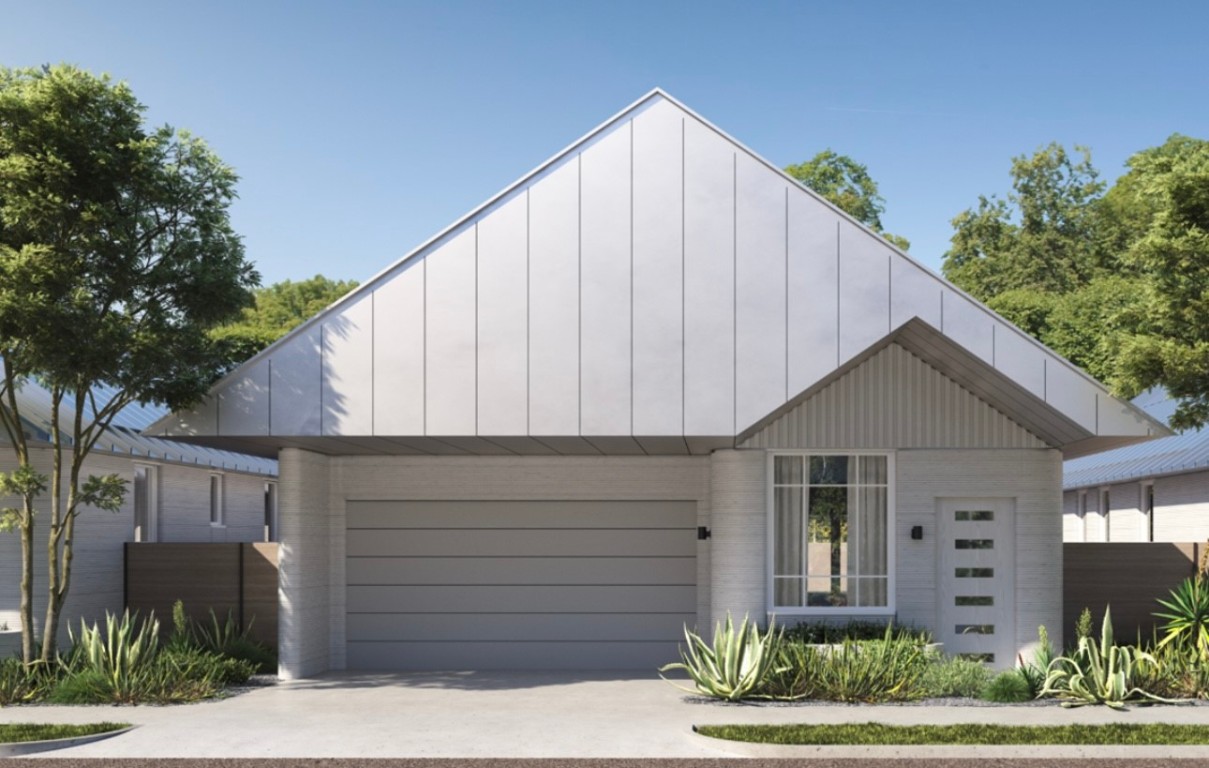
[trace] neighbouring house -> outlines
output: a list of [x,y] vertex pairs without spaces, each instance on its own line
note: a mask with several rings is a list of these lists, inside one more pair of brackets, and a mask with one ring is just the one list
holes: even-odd
[[930,628],[947,649],[1005,666],[1035,646],[1037,626],[1062,627],[1062,459],[1168,433],[1164,427],[808,190],[663,92],[655,90],[224,378],[200,408],[157,422],[156,434],[281,459],[280,672],[294,678],[333,669],[648,668],[675,659],[684,624],[705,630],[728,613],[781,622],[888,618]]
[[[126,500],[118,514],[86,508],[77,520],[72,577],[61,626],[65,637],[69,623],[77,630],[80,619],[96,621],[109,612],[120,613],[124,606],[123,549],[127,542],[159,542],[262,541],[276,536],[276,461],[144,435],[142,430],[168,412],[152,405],[131,404],[121,411],[85,461],[84,472],[90,474],[118,474],[128,481]],[[52,405],[49,392],[31,380],[16,393],[37,469],[50,477],[52,455],[50,439]],[[17,533],[0,533],[0,624],[19,629],[20,542]],[[35,562],[40,565],[34,584],[35,616],[41,618],[45,610],[46,566],[44,553],[49,493],[39,499],[35,533]],[[17,464],[7,440],[0,439],[0,471],[11,471]],[[102,403],[110,396],[104,389],[96,394]],[[3,500],[4,506],[17,502],[12,498]]]
[[[1068,542],[1198,542],[1209,540],[1209,430],[1191,430],[1178,434],[1135,445],[1127,446],[1069,460],[1064,464],[1063,539]],[[1175,403],[1161,390],[1153,390],[1135,399],[1134,403],[1158,420],[1166,422],[1174,411]]]

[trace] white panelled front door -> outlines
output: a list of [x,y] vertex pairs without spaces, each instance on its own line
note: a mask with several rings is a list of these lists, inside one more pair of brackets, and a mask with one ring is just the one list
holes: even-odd
[[944,644],[945,653],[981,659],[1000,668],[1014,665],[1015,639],[1015,558],[1014,554],[1015,532],[1014,499],[986,498],[938,499],[939,530],[938,621],[936,639]]

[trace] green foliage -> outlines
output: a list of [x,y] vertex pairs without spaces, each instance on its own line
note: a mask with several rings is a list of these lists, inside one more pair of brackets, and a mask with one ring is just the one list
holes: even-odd
[[[3,360],[0,420],[20,467],[30,465],[20,408],[12,395],[26,380],[37,380],[50,394],[50,435],[56,459],[47,487],[67,490],[55,495],[47,516],[47,599],[41,658],[52,660],[60,610],[70,591],[75,518],[87,507],[118,510],[126,489],[118,477],[85,477],[82,464],[121,408],[132,402],[156,401],[178,411],[200,400],[225,358],[224,349],[207,334],[247,305],[258,279],[228,218],[237,176],[200,139],[168,127],[150,128],[143,123],[144,109],[127,86],[64,64],[36,69],[0,69],[0,356]],[[32,560],[22,559],[23,654],[32,656]],[[33,519],[26,509],[20,519],[23,552],[32,552]]]
[[909,247],[909,241],[901,236],[885,233],[880,218],[885,208],[884,200],[879,193],[878,186],[869,174],[866,166],[857,162],[848,156],[826,149],[805,162],[787,167],[785,171],[792,177],[859,221],[905,252]]
[[825,649],[815,652],[811,658],[814,664],[809,673],[818,691],[817,697],[842,702],[882,702],[906,699],[923,673],[927,660],[920,645],[910,639],[894,639],[892,628],[887,627],[883,639],[874,641],[846,641],[837,648]]
[[981,698],[990,701],[1002,703],[1018,703],[1032,700],[1035,696],[1031,689],[1029,681],[1021,671],[1017,669],[1004,671],[994,676],[980,693]]
[[[48,479],[44,474],[37,471],[31,465],[25,464],[8,473],[0,472],[0,496],[16,496],[30,502],[46,490]],[[25,509],[11,508],[2,508],[0,512],[0,532],[10,532],[32,524],[32,520],[26,520]]]
[[209,613],[209,622],[190,623],[189,631],[193,644],[198,648],[211,653],[246,662],[252,667],[254,672],[271,673],[276,671],[277,658],[271,649],[252,639],[250,635],[251,624],[241,630],[233,615],[229,612],[224,621],[219,620],[212,608]]
[[90,687],[94,683],[115,701],[132,701],[146,683],[146,673],[159,651],[159,622],[151,615],[140,623],[136,615],[126,611],[119,617],[107,613],[103,631],[98,624],[89,625],[82,620],[80,635],[73,638],[73,648],[67,664],[70,670],[90,673],[88,680]]
[[1039,639],[1038,649],[1033,659],[1027,660],[1022,657],[1018,657],[1018,666],[1017,670],[1024,680],[1028,687],[1030,698],[1037,698],[1044,688],[1049,667],[1055,656],[1055,650],[1044,625],[1040,625],[1038,629]]
[[53,680],[46,670],[46,665],[41,662],[35,662],[29,665],[24,664],[20,658],[2,658],[0,662],[0,707],[31,702],[45,696]]
[[1055,142],[1036,151],[1033,155],[1013,157],[1011,171],[1013,191],[1005,199],[981,197],[977,208],[964,211],[953,220],[952,248],[944,257],[943,270],[946,277],[983,301],[1013,288],[1061,294],[1086,284],[1093,276],[1105,273],[1109,264],[1097,233],[1099,218],[1094,203],[1104,189],[1086,148],[1076,147],[1077,159]]
[[983,663],[960,657],[942,657],[926,665],[911,692],[912,698],[946,698],[950,697],[977,698],[993,676],[991,670]]
[[1050,664],[1041,696],[1053,695],[1062,700],[1063,706],[1080,706],[1086,704],[1103,704],[1115,709],[1122,709],[1128,700],[1143,703],[1174,703],[1143,689],[1139,685],[1149,666],[1157,665],[1154,657],[1139,648],[1114,645],[1110,611],[1106,609],[1099,642],[1089,637],[1080,637],[1073,655],[1056,657]]
[[1209,665],[1196,649],[1175,644],[1161,645],[1156,643],[1151,653],[1155,663],[1146,667],[1139,676],[1138,686],[1159,696],[1171,699],[1209,699]]
[[1129,188],[1137,202],[1135,208],[1150,213],[1137,216],[1146,223],[1127,251],[1123,262],[1147,277],[1144,323],[1121,344],[1120,373],[1114,384],[1126,394],[1135,394],[1159,383],[1181,402],[1171,422],[1177,428],[1199,426],[1209,420],[1209,220],[1209,141],[1174,135],[1163,146],[1139,152],[1130,159]]
[[1076,641],[1091,637],[1093,630],[1093,620],[1090,608],[1085,607],[1081,612],[1075,624],[1075,631]]
[[840,624],[829,622],[804,622],[784,629],[784,638],[788,641],[811,644],[838,644],[847,640],[854,641],[884,639],[887,627],[892,628],[892,638],[912,641],[920,645],[925,645],[933,642],[931,632],[904,625],[899,625],[887,622],[854,620],[850,620]]
[[1154,616],[1168,620],[1162,628],[1165,633],[1159,647],[1174,645],[1182,649],[1195,652],[1203,662],[1209,662],[1209,581],[1202,573],[1185,580],[1171,591],[1169,600],[1158,600],[1159,604],[1168,610],[1155,612]]
[[771,624],[766,632],[762,633],[757,625],[745,616],[737,628],[728,612],[725,623],[716,624],[712,646],[685,626],[686,646],[681,648],[682,661],[665,665],[658,670],[661,674],[675,670],[687,672],[696,689],[681,688],[690,692],[731,701],[757,696],[772,670],[777,657],[777,648],[781,635]]
[[896,726],[868,722],[864,723],[767,725],[703,725],[695,727],[696,732],[705,736],[736,741],[773,744],[822,745],[894,745],[899,746],[932,745],[1193,745],[1209,744],[1209,730],[1200,724],[1180,725],[1160,723],[1116,723],[1101,725],[1018,726],[972,723],[949,725],[926,725]]
[[298,281],[287,280],[256,290],[253,306],[244,308],[237,320],[214,329],[210,335],[228,348],[232,367],[251,357],[305,321],[316,315],[343,296],[357,287],[356,280],[339,281],[317,275],[310,279]]
[[60,739],[75,738],[121,730],[131,726],[127,723],[100,722],[102,723],[78,724],[10,723],[0,723],[0,744],[7,744]]

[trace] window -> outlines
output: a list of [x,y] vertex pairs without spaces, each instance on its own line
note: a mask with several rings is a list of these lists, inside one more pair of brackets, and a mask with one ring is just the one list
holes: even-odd
[[1154,529],[1154,481],[1149,481],[1141,484],[1140,488],[1141,496],[1140,503],[1144,518],[1144,523],[1145,527],[1143,541],[1155,542]]
[[277,484],[269,482],[264,484],[264,529],[265,541],[277,541],[278,534],[277,529]]
[[133,497],[134,517],[134,542],[151,542],[157,540],[158,506],[157,479],[157,469],[152,466],[136,464],[134,468]]
[[223,494],[223,476],[218,474],[211,474],[209,478],[210,502],[210,524],[213,526],[224,526]]
[[885,613],[890,611],[892,548],[890,538],[892,515],[890,498],[891,456],[882,455],[777,454],[772,456],[771,601],[774,611],[815,612]]
[[1108,489],[1101,489],[1100,493],[1099,512],[1102,520],[1103,532],[1103,541],[1107,542],[1111,541],[1110,532],[1110,493]]
[[1078,514],[1083,542],[1088,542],[1088,523],[1087,516],[1088,508],[1087,491],[1080,491],[1078,495]]

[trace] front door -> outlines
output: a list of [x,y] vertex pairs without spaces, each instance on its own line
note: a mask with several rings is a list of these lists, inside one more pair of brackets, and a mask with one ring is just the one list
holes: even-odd
[[937,640],[944,643],[945,653],[979,659],[998,667],[1011,667],[1015,660],[1014,500],[1002,498],[938,499],[939,529],[938,619]]

